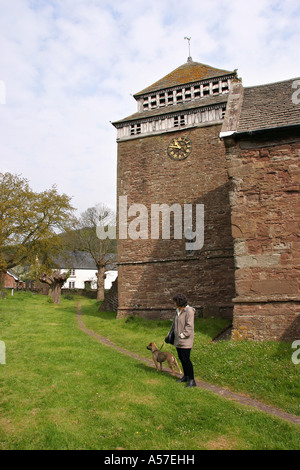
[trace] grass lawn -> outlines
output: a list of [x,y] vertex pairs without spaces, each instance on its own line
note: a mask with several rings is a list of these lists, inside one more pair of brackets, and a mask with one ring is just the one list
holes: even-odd
[[[151,367],[101,344],[79,329],[76,316],[76,300],[63,299],[60,305],[50,304],[47,297],[28,293],[18,293],[0,302],[0,339],[6,344],[6,364],[0,364],[0,449],[116,449],[139,450],[252,449],[299,449],[300,427],[217,396],[199,388],[187,389],[168,373],[158,373]],[[299,367],[291,363],[291,345],[277,344],[223,343],[212,344],[210,340],[224,324],[223,322],[198,320],[193,358],[197,377],[260,397],[273,404],[286,403],[282,408],[294,413],[299,412]],[[87,327],[127,349],[149,358],[151,354],[145,347],[152,340],[160,346],[171,322],[149,322],[138,319],[116,320],[114,314],[99,313],[96,301],[81,298],[82,318]]]
[[[277,407],[292,414],[300,416],[300,364],[296,365],[291,360],[294,350],[288,342],[262,342],[242,341],[238,342],[228,341],[211,342],[213,338],[229,323],[225,320],[219,319],[195,319],[195,339],[191,357],[194,365],[195,376],[204,381],[227,388],[238,393],[250,396],[270,405]],[[160,349],[166,335],[170,328],[171,321],[151,321],[135,317],[116,320],[115,312],[99,312],[99,304],[84,299],[81,308],[83,314],[82,318],[86,326],[97,333],[108,338],[116,344],[141,356],[151,358],[151,353],[146,349],[146,345],[153,340]],[[163,349],[177,354],[175,348],[169,345],[164,345]]]

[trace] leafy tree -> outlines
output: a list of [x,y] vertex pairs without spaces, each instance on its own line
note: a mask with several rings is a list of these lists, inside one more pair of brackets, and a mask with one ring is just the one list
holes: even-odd
[[40,272],[50,273],[52,266],[52,257],[62,248],[61,239],[58,234],[74,223],[72,214],[74,210],[70,203],[71,198],[65,194],[59,195],[55,184],[48,190],[41,192],[34,192],[30,187],[27,179],[15,174],[7,173],[0,173],[0,273],[6,270],[25,263],[31,265],[35,263],[37,256],[39,261]]

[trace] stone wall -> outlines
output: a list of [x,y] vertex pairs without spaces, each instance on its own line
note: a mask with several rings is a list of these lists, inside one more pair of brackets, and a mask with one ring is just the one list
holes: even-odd
[[234,320],[232,338],[237,339],[292,340],[300,337],[300,244],[299,232],[300,200],[299,196],[300,180],[300,138],[294,135],[277,131],[276,134],[263,135],[259,138],[245,138],[237,142],[227,139],[228,173],[233,185],[230,197],[232,216],[232,230],[236,270],[235,275],[236,298],[234,300]]
[[104,299],[99,308],[100,311],[110,311],[117,312],[118,306],[118,278],[116,278],[112,283],[112,284],[111,288],[107,291],[106,290]]
[[[172,298],[175,293],[182,292],[186,294],[190,304],[196,307],[200,315],[232,317],[232,299],[234,295],[234,272],[233,249],[230,220],[229,185],[224,144],[219,138],[221,125],[212,125],[119,142],[118,147],[118,196],[128,196],[128,207],[135,203],[146,206],[149,214],[148,221],[151,226],[151,204],[166,204],[170,206],[175,203],[183,204],[204,204],[204,245],[202,249],[193,253],[186,253],[186,239],[174,239],[171,228],[171,240],[157,239],[142,239],[118,239],[118,258],[119,298],[118,317],[134,313],[149,318],[168,318],[173,315],[174,309]],[[191,154],[184,161],[174,161],[167,155],[167,148],[172,138],[181,136],[190,137],[192,144]],[[128,217],[128,223],[135,219]]]

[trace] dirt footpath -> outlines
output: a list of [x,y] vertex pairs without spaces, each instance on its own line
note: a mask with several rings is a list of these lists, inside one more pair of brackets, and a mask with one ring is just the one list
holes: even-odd
[[[252,407],[256,409],[295,424],[300,424],[300,417],[293,415],[271,406],[267,405],[249,397],[243,396],[220,387],[195,379],[197,387],[204,389],[228,399],[236,401],[243,405]],[[149,359],[141,357],[116,345],[106,338],[101,336],[86,328],[82,320],[80,306],[77,307],[78,324],[83,331],[105,345],[112,347],[118,351],[131,357],[147,364],[151,367],[155,367],[153,361]],[[163,371],[170,372],[170,369],[163,368]],[[174,372],[179,377],[180,377],[180,373]]]

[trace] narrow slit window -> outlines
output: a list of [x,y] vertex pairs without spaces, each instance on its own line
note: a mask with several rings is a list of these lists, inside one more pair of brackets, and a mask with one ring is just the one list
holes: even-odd
[[203,86],[203,96],[206,96],[210,94],[210,87],[208,83],[207,85]]
[[143,107],[145,110],[149,109],[149,103],[148,98],[146,99],[144,99],[143,103]]
[[151,96],[151,108],[155,108],[157,105],[157,100],[156,95],[152,95],[154,96]]
[[224,81],[223,83],[222,81],[222,91],[223,93],[229,91],[228,81]]
[[176,95],[176,99],[177,103],[181,102],[183,101],[183,97],[182,90],[179,90]]
[[168,95],[167,100],[168,98],[168,104],[172,104],[174,100],[173,93],[173,91],[170,91],[169,93],[168,91]]
[[165,93],[160,93],[159,98],[159,102],[160,106],[165,106],[166,102],[166,100]]
[[185,252],[187,256],[193,256],[195,253],[194,247],[195,239],[195,235],[191,233],[185,237],[186,244],[185,245]]
[[194,97],[196,98],[200,98],[201,94],[200,96],[200,84],[199,86],[195,86],[194,89]]
[[215,96],[215,94],[219,94],[219,82],[213,82],[212,88],[212,92]]
[[186,88],[185,91],[185,99],[186,101],[191,100],[191,88]]

